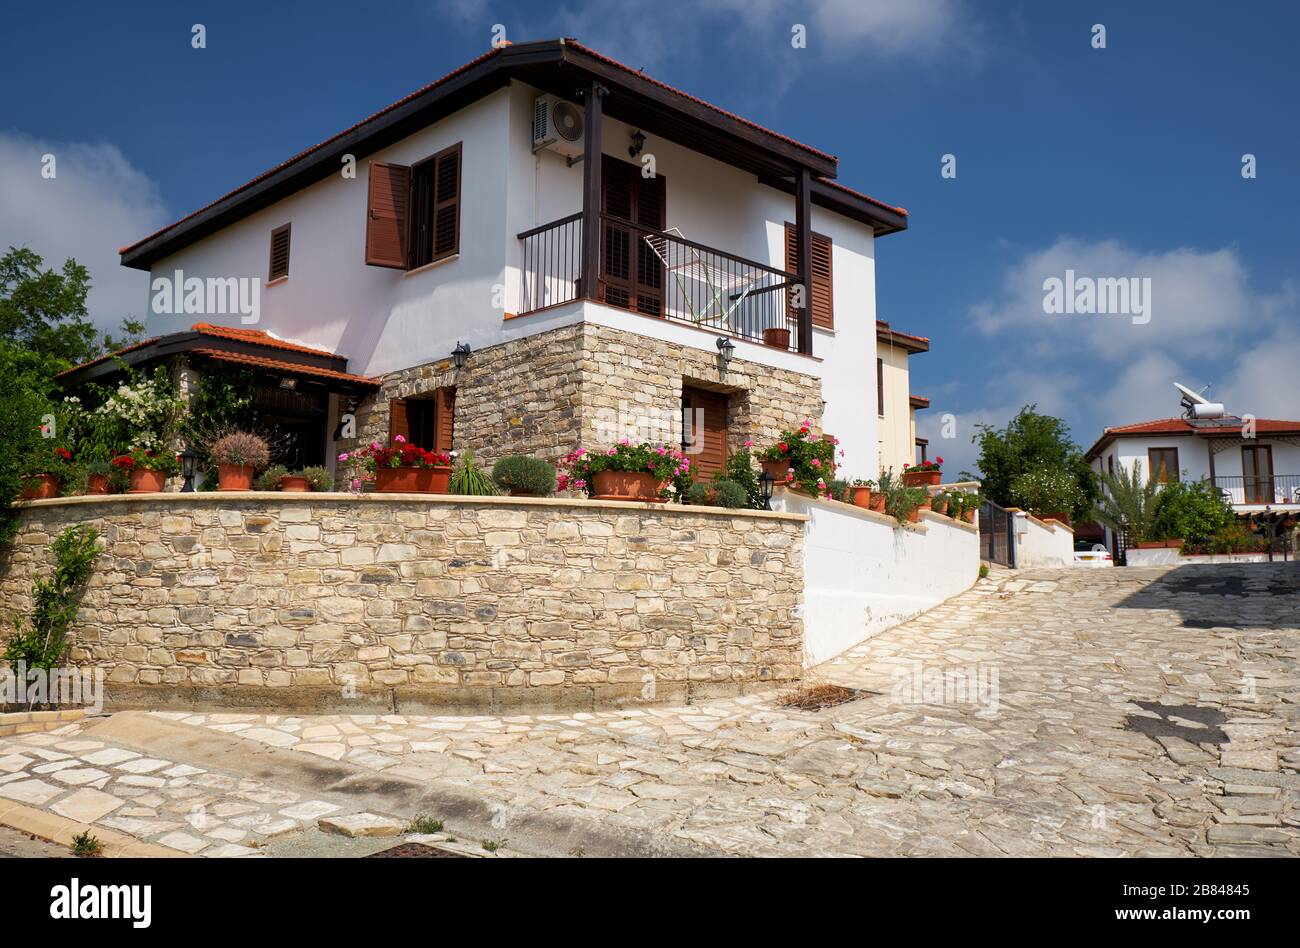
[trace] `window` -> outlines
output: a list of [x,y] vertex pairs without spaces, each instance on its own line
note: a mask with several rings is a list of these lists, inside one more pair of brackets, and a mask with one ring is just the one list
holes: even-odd
[[272,281],[289,276],[289,266],[291,224],[285,224],[274,229],[271,234],[269,260],[268,281]]
[[1178,453],[1176,448],[1150,448],[1148,452],[1149,478],[1154,479],[1160,483],[1166,483],[1179,480],[1179,474]]
[[390,444],[399,434],[409,442],[425,449],[449,452],[453,448],[455,388],[449,386],[435,389],[431,396],[407,399],[394,399],[390,401]]
[[877,387],[878,409],[878,416],[883,418],[885,416],[884,401],[884,383],[883,362],[883,358],[877,358]]
[[1114,475],[1114,454],[1112,454],[1107,457],[1107,470],[1110,475]]
[[373,161],[370,166],[365,252],[368,265],[410,270],[459,253],[461,177],[461,144],[457,143],[413,167]]
[[[811,282],[812,325],[829,329],[833,327],[833,303],[832,242],[830,238],[814,232],[811,236],[812,254]],[[794,224],[785,222],[785,255],[786,271],[799,273],[797,232]],[[794,309],[787,303],[792,314]]]

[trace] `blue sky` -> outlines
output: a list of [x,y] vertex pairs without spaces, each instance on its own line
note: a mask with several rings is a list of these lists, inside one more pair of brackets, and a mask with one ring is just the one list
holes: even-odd
[[[1211,2],[972,2],[968,0],[657,0],[652,4],[586,0],[558,3],[434,2],[275,4],[271,3],[25,4],[9,12],[0,42],[0,74],[9,92],[0,119],[0,244],[25,243],[55,261],[73,254],[93,269],[93,314],[107,324],[145,308],[144,278],[116,267],[116,250],[486,50],[496,23],[515,41],[569,35],[711,101],[840,156],[841,181],[912,211],[912,228],[877,243],[879,315],[899,328],[933,338],[933,352],[914,359],[913,391],[934,398],[922,429],[955,467],[969,465],[971,426],[982,420],[1000,424],[1027,401],[1064,416],[1085,447],[1103,426],[1176,414],[1172,380],[1212,389],[1232,410],[1267,417],[1300,417],[1300,284],[1296,271],[1300,200],[1300,71],[1292,49],[1300,15],[1290,3],[1258,3],[1235,9]],[[1151,277],[1151,323],[1110,316],[1048,316],[1042,310],[1042,280],[1070,268],[1082,275]],[[60,156],[61,187],[43,187],[33,164],[48,150]],[[1258,178],[1243,180],[1240,163],[1246,152],[1257,156]],[[193,23],[207,26],[207,49],[189,47]],[[937,425],[945,412],[954,416],[956,438],[945,442]],[[807,27],[807,49],[791,48],[793,24]],[[957,156],[957,178],[939,174],[944,153]],[[1106,27],[1106,49],[1092,49],[1092,26]]]

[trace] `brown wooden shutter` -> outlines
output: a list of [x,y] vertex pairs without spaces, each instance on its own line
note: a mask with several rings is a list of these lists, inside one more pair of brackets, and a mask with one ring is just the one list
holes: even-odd
[[[832,264],[833,244],[830,238],[815,232],[811,234],[812,257],[810,297],[813,324],[825,328],[833,328],[833,269]],[[785,270],[798,274],[799,268],[797,235],[794,225],[787,222],[785,226]],[[795,311],[792,303],[787,299],[788,312],[793,316]]]
[[[699,389],[683,388],[683,432],[688,436],[688,456],[692,463],[692,469],[697,479],[709,479],[715,473],[724,472],[728,455],[727,428],[728,399],[725,395]],[[693,454],[689,449],[699,448]],[[702,426],[696,423],[702,420]]]
[[376,162],[370,162],[365,255],[366,264],[399,269],[408,269],[408,248],[410,185],[410,170],[408,166]]
[[440,387],[434,391],[435,428],[433,451],[451,452],[454,436],[454,416],[456,391],[454,387]]
[[271,234],[268,280],[274,280],[288,276],[290,251],[291,224],[285,224],[274,229]]
[[878,417],[885,417],[884,383],[883,358],[877,358],[877,385],[878,407]]
[[[636,234],[637,251],[636,308],[638,312],[648,315],[663,316],[665,270],[662,262],[643,238],[645,234]],[[645,228],[656,231],[663,231],[666,225],[666,184],[663,176],[645,178],[638,169],[634,171],[636,184],[636,223]]]
[[391,445],[399,435],[408,441],[410,440],[410,427],[408,417],[406,400],[393,398],[390,402],[390,411],[389,440]]
[[459,232],[461,185],[461,144],[458,143],[435,156],[432,257],[434,261],[459,253]]

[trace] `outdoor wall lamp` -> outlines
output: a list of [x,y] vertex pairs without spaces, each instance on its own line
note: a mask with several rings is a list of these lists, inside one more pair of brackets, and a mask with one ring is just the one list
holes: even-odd
[[192,448],[188,448],[179,455],[184,482],[180,492],[195,492],[194,484],[198,455]]
[[628,149],[629,157],[636,158],[641,154],[647,137],[639,130],[634,132],[631,136],[632,145]]
[[732,341],[725,337],[717,337],[716,344],[719,352],[724,372],[729,365],[734,353],[736,347]]
[[472,350],[468,344],[459,341],[451,354],[454,362],[455,368],[459,369],[463,367]]
[[774,489],[774,479],[770,473],[765,470],[760,477],[761,495],[763,502],[763,510],[771,510],[770,503]]

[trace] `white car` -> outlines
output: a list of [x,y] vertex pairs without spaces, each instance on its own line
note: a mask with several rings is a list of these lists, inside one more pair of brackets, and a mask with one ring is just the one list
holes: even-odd
[[1094,544],[1090,550],[1075,550],[1074,555],[1075,566],[1081,566],[1095,568],[1111,567],[1114,565],[1112,556],[1103,544]]

